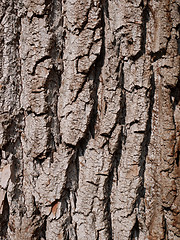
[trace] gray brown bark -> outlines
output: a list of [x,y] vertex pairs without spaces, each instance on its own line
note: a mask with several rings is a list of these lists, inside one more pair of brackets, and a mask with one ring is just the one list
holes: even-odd
[[180,2],[173,0],[121,0],[38,0],[1,0],[0,5],[0,156],[0,239],[22,240],[27,239],[53,240],[57,239],[84,240],[128,239],[151,240],[162,239],[175,240],[180,239],[180,211],[179,207],[180,197],[179,167],[180,145],[180,82],[179,77],[180,27],[179,22]]

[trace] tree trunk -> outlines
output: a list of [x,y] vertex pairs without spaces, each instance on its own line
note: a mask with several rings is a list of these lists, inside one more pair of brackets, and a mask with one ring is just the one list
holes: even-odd
[[180,239],[180,180],[179,176],[180,140],[180,96],[179,63],[180,43],[179,33],[180,27],[179,22],[180,2],[173,0],[39,0],[1,0],[0,6],[0,119],[0,235],[2,240],[56,240],[61,239],[68,240],[175,240]]

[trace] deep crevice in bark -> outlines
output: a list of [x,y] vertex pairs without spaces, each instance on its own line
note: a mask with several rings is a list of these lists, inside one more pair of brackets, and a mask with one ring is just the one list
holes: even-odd
[[179,168],[180,155],[180,151],[177,151],[176,164]]
[[155,62],[160,59],[162,59],[162,57],[166,55],[169,41],[170,41],[171,37],[171,34],[167,39],[167,41],[166,46],[160,49],[156,52],[151,52],[151,57],[153,61],[154,62]]
[[139,232],[140,234],[139,226],[139,222],[137,217],[136,216],[136,221],[131,232],[130,240],[138,240],[139,238]]
[[144,176],[146,165],[146,158],[148,155],[148,149],[151,137],[152,130],[151,132],[151,130],[152,114],[154,102],[155,88],[155,81],[153,67],[151,67],[152,75],[150,78],[150,84],[151,84],[149,92],[149,104],[148,115],[148,119],[146,123],[146,127],[144,135],[144,138],[141,145],[141,155],[139,161],[140,168],[139,175],[141,178],[141,184],[139,187],[138,192],[138,196],[136,200],[136,202],[139,206],[141,196],[142,197],[144,198],[145,193],[144,182]]
[[[180,101],[180,77],[179,75],[178,80],[176,86],[172,88],[173,87],[169,87],[171,90],[170,94],[171,98],[171,101],[173,105],[173,110],[175,110],[175,108],[178,104]],[[173,100],[172,98],[173,96]]]
[[104,12],[107,18],[109,18],[109,0],[100,0],[102,1],[102,5],[104,10]]
[[[52,151],[56,151],[56,148],[59,146],[60,142],[60,138],[58,137],[60,134],[60,125],[57,114],[57,109],[59,93],[59,90],[61,86],[61,77],[58,71],[54,65],[51,71],[50,72],[45,85],[46,93],[46,101],[48,105],[48,110],[47,108],[48,114],[48,116],[52,118],[51,119],[47,124],[48,129],[49,127],[49,136],[50,140],[49,149],[52,149]],[[55,131],[56,135],[54,133]]]
[[0,216],[0,233],[1,239],[6,239],[6,235],[8,227],[9,217],[9,205],[7,197],[7,193],[6,193],[3,204],[3,210],[1,215]]
[[163,214],[163,222],[164,236],[164,240],[168,240],[168,238],[169,240],[168,235],[167,222],[165,217]]
[[37,223],[41,226],[39,226],[34,230],[32,237],[32,239],[37,240],[46,240],[46,229],[47,221],[45,217],[44,220],[43,220],[41,225],[39,224],[41,223]]
[[130,60],[131,58],[134,62],[136,61],[144,54],[146,50],[145,48],[146,44],[146,40],[147,28],[146,26],[148,21],[149,21],[149,5],[148,7],[149,0],[148,0],[146,6],[143,6],[144,10],[143,8],[142,15],[142,19],[141,34],[141,47],[139,52],[135,55],[130,57]]
[[151,56],[154,62],[157,61],[157,60],[162,58],[162,56],[166,55],[166,48],[163,48],[161,49],[157,52],[153,52],[152,51]]

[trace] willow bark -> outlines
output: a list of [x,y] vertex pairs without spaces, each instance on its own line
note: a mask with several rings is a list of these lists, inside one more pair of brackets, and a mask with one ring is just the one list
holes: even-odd
[[0,236],[2,240],[53,240],[57,239],[72,240],[112,240],[146,240],[156,240],[160,239],[175,240],[180,239],[180,173],[179,168],[180,146],[180,83],[179,74],[180,28],[179,22],[180,2],[172,0],[124,0],[120,1],[114,0],[2,0],[0,4],[0,172]]

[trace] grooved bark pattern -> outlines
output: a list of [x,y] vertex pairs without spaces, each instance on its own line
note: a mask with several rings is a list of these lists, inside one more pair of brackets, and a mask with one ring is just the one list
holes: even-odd
[[172,0],[59,0],[1,0],[0,5],[0,178],[0,239],[5,240],[61,240],[119,240],[162,240],[180,240],[180,211],[179,207],[180,197],[179,165],[180,149],[180,82],[179,73],[180,27],[179,22],[180,2]]

